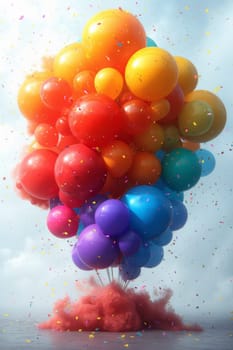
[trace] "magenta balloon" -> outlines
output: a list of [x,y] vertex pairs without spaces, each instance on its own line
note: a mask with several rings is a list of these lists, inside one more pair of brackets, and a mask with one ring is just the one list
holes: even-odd
[[83,229],[78,238],[77,245],[78,252],[79,256],[83,263],[95,269],[102,269],[108,267],[115,261],[119,254],[119,249],[117,243],[115,242],[109,237],[104,234],[98,225],[94,224],[90,225]]
[[129,256],[137,252],[137,251],[142,243],[142,241],[139,235],[133,231],[131,230],[129,230],[120,237],[118,242],[121,253],[126,256]]
[[95,213],[95,220],[96,224],[100,227],[105,234],[110,236],[115,237],[122,235],[124,231],[128,228],[129,224],[129,211],[125,204],[121,201],[117,199],[109,199],[100,204]]
[[76,235],[78,228],[79,222],[79,218],[75,211],[67,206],[65,205],[58,205],[51,209],[48,214],[47,219],[47,226],[50,232],[59,238],[65,238],[65,239]]

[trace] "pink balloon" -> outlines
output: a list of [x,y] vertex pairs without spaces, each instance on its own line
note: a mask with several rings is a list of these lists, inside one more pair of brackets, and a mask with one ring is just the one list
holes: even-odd
[[50,211],[47,218],[47,226],[50,232],[57,237],[66,239],[76,235],[78,229],[79,223],[79,218],[76,212],[72,209],[65,205],[58,205],[50,210]]

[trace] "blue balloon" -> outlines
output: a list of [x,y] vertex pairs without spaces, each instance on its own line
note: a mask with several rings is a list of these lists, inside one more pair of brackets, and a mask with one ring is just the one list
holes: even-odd
[[166,230],[170,224],[172,216],[172,208],[170,200],[158,189],[153,186],[145,185],[137,186],[132,188],[123,195],[122,200],[128,208],[130,212],[130,228],[139,234],[144,241],[146,241],[160,234]]
[[50,209],[51,209],[59,205],[63,205],[64,204],[60,201],[59,197],[54,197],[56,198],[51,198],[49,201],[49,205]]
[[188,214],[187,210],[185,206],[181,201],[175,200],[171,200],[171,202],[173,210],[172,220],[170,225],[169,227],[172,231],[177,230],[183,227],[185,224],[187,220]]
[[173,237],[173,233],[169,227],[167,230],[158,236],[153,239],[152,242],[157,245],[160,246],[165,246],[167,245],[172,241]]
[[164,151],[160,149],[161,150],[159,150],[155,152],[155,156],[161,161],[162,161],[164,156],[165,156],[165,151]]
[[146,47],[157,47],[157,45],[153,39],[149,37],[146,37]]
[[124,263],[134,267],[134,266],[139,267],[141,267],[145,265],[149,259],[150,257],[150,248],[148,244],[142,244],[137,251],[137,252],[132,255],[129,256],[124,258],[123,261]]
[[151,243],[150,246],[150,257],[146,264],[145,263],[144,267],[152,268],[160,264],[162,260],[164,255],[164,251],[162,247],[157,245],[153,243]]
[[206,176],[213,172],[214,169],[216,164],[215,158],[213,154],[209,151],[205,149],[201,149],[195,152],[199,160],[199,162],[201,166],[201,176]]
[[126,281],[135,279],[140,275],[141,269],[141,268],[136,266],[132,266],[126,263],[122,263],[119,267],[120,275],[122,279],[126,282]]
[[162,191],[169,200],[174,199],[182,201],[184,200],[184,194],[183,192],[179,192],[175,191],[168,187],[166,183],[164,182],[162,178],[159,178],[154,185],[154,186]]
[[77,232],[77,236],[81,235],[80,234],[86,226],[80,221],[79,224]]

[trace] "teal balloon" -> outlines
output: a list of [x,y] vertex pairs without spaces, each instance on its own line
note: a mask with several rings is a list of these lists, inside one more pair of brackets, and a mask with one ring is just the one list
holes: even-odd
[[165,182],[172,190],[180,192],[183,191],[188,190],[198,183],[197,182],[200,178],[202,169],[198,158],[196,154],[188,149],[182,148],[177,148],[166,154],[163,159],[162,164],[162,177]]
[[154,40],[149,37],[146,37],[146,46],[149,47],[157,47],[157,45]]
[[145,185],[140,185],[132,188],[123,195],[122,199],[123,203],[127,206],[130,212],[130,228],[140,235],[143,240],[146,241],[160,234],[165,231],[168,227],[171,221],[172,217],[172,206],[170,201],[163,193],[163,192],[153,186]]
[[201,176],[206,176],[213,172],[213,171],[215,168],[216,163],[214,155],[209,151],[205,149],[198,149],[200,150],[196,151],[196,154],[199,160],[199,162],[201,166]]

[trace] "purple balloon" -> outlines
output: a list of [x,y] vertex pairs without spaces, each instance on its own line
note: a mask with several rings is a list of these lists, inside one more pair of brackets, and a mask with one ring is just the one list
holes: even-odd
[[119,254],[119,249],[117,244],[113,242],[111,238],[106,236],[102,231],[98,225],[94,224],[90,225],[83,229],[78,238],[77,244],[77,248],[79,256],[83,263],[95,269],[102,269],[108,267],[115,261]]
[[112,237],[116,237],[122,235],[129,225],[129,209],[125,206],[123,202],[117,199],[109,199],[100,204],[95,213],[95,221],[106,235],[108,235]]
[[80,258],[79,253],[77,247],[77,243],[76,243],[73,248],[72,253],[72,259],[75,265],[82,270],[87,271],[93,270],[92,269],[92,268],[84,263]]
[[118,242],[121,253],[126,256],[129,256],[137,252],[142,243],[142,241],[139,235],[133,231],[131,230],[129,230],[120,237]]
[[95,212],[98,207],[102,202],[106,201],[107,197],[107,196],[99,194],[84,202],[86,203],[79,209],[80,220],[84,226],[87,226],[95,223]]

